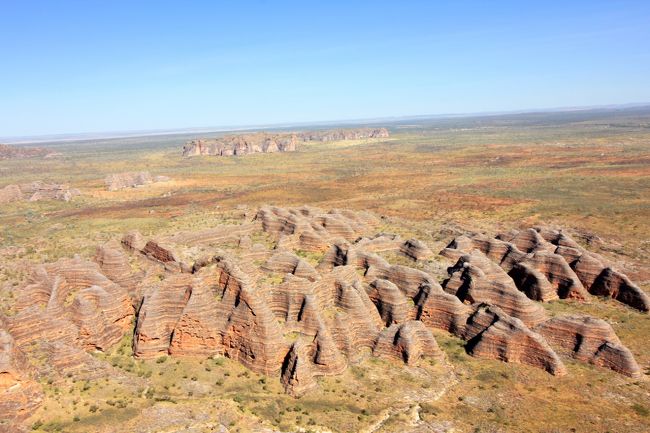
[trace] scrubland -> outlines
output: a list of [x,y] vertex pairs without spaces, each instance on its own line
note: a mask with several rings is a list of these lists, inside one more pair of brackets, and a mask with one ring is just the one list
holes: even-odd
[[[616,261],[644,289],[650,292],[650,114],[642,111],[565,119],[559,114],[391,124],[391,138],[343,142],[306,144],[294,153],[257,154],[244,157],[180,157],[184,136],[51,144],[61,158],[0,161],[0,185],[40,180],[69,184],[84,194],[70,202],[16,202],[0,207],[0,284],[3,310],[10,315],[12,289],[27,280],[31,264],[76,255],[92,257],[96,245],[136,228],[146,235],[208,228],[225,221],[236,206],[256,207],[265,204],[365,209],[384,217],[382,231],[417,237],[438,251],[457,234],[472,230],[493,234],[499,230],[543,224],[572,228],[587,247]],[[650,317],[612,301],[595,299],[586,305],[564,300],[543,304],[550,314],[581,311],[608,320],[645,371],[643,380],[629,379],[612,372],[568,361],[569,376],[556,378],[534,368],[473,358],[465,353],[461,341],[441,331],[435,335],[448,361],[408,367],[369,357],[340,376],[320,379],[320,390],[296,400],[284,394],[277,379],[258,375],[227,359],[162,358],[149,361],[133,360],[128,336],[108,353],[93,354],[116,365],[124,376],[92,380],[79,377],[41,377],[46,397],[43,407],[30,419],[35,431],[87,432],[92,431],[212,431],[222,424],[232,431],[251,431],[262,426],[283,431],[405,431],[418,417],[443,430],[453,427],[462,432],[638,432],[650,430]],[[109,173],[139,170],[172,177],[172,181],[116,192],[106,191],[102,179]],[[438,257],[426,265],[441,277],[449,263]]]

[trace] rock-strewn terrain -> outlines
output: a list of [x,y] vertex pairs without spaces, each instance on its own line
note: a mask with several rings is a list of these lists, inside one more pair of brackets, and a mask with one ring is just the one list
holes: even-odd
[[390,132],[385,128],[360,128],[356,129],[342,129],[296,133],[262,133],[234,134],[212,139],[199,139],[190,141],[183,146],[183,156],[211,155],[216,156],[238,156],[255,153],[291,152],[296,150],[299,143],[313,141],[323,142],[345,140],[355,140],[367,138],[377,138],[388,137]]
[[53,200],[70,201],[72,198],[81,194],[78,189],[72,188],[65,184],[51,184],[37,181],[31,183],[18,185],[12,184],[0,189],[0,203],[7,203],[23,200],[31,202],[45,200]]
[[[370,355],[415,366],[422,358],[442,359],[432,329],[444,330],[465,341],[467,353],[477,357],[529,365],[559,376],[570,373],[562,361],[567,357],[636,378],[642,373],[631,351],[623,344],[606,321],[583,315],[548,316],[540,303],[558,297],[572,297],[580,301],[592,296],[609,296],[643,312],[648,310],[647,296],[624,275],[608,266],[606,260],[582,248],[563,232],[540,228],[503,234],[492,240],[483,236],[460,236],[441,253],[453,259],[442,285],[431,273],[411,266],[390,263],[381,254],[386,252],[400,254],[414,266],[432,256],[430,248],[422,241],[385,233],[373,234],[381,223],[373,214],[343,210],[325,211],[311,207],[285,208],[267,206],[246,218],[241,224],[221,225],[199,232],[178,233],[172,236],[149,238],[135,231],[100,246],[92,261],[76,257],[34,267],[30,283],[19,289],[13,314],[0,320],[0,414],[19,419],[39,402],[35,378],[47,371],[64,372],[84,370],[111,371],[112,366],[88,355],[89,351],[105,351],[132,331],[134,357],[145,359],[173,356],[226,356],[256,372],[278,377],[287,393],[298,396],[318,387],[318,376],[339,375],[350,365]],[[48,362],[31,366],[27,356],[38,354]]]

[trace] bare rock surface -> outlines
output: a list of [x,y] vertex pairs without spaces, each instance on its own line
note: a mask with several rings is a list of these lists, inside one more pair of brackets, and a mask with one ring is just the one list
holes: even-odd
[[19,422],[26,418],[40,405],[43,396],[40,385],[33,379],[33,368],[29,365],[26,355],[17,347],[13,338],[7,331],[0,321],[0,420],[4,421],[0,425],[0,430],[6,428],[10,431],[15,428],[17,432]]
[[547,301],[557,297],[586,300],[592,295],[610,297],[641,311],[650,312],[650,297],[627,277],[604,258],[585,249],[563,231],[544,227],[537,227],[520,231],[516,230],[499,234],[495,239],[482,235],[458,236],[440,253],[446,257],[456,259],[465,253],[478,249],[510,275],[519,289],[533,300]]
[[407,364],[415,364],[421,357],[442,358],[443,354],[439,348],[435,339],[428,328],[420,321],[411,320],[402,324],[394,324],[383,330],[378,337],[372,352],[377,356],[382,356],[395,358],[403,361]]
[[443,283],[445,291],[456,296],[461,300],[470,303],[480,302],[498,306],[509,315],[520,320],[529,326],[533,326],[546,320],[546,314],[542,306],[529,298],[522,292],[518,290],[512,278],[500,267],[488,259],[482,252],[474,251],[470,254],[461,256],[453,267],[449,268],[450,278]]
[[130,324],[134,312],[126,289],[113,282],[103,274],[97,264],[76,257],[72,259],[63,259],[56,262],[38,267],[33,274],[32,282],[22,290],[16,304],[20,310],[18,315],[9,319],[10,328],[20,346],[38,337],[48,328],[45,324],[52,323],[53,340],[76,344],[83,349],[106,349],[120,340]]
[[314,281],[320,278],[319,274],[310,263],[290,252],[284,251],[280,251],[275,254],[263,265],[263,269],[284,274],[288,273],[303,278]]
[[423,242],[417,239],[407,239],[400,247],[400,252],[406,256],[416,261],[419,260],[425,260],[430,258],[434,255],[430,248]]
[[335,209],[325,212],[319,209],[304,206],[299,208],[262,207],[256,215],[255,220],[261,224],[264,231],[276,237],[285,247],[310,251],[326,251],[336,239],[344,239],[350,241],[357,239],[365,232],[378,223],[377,218],[365,212],[356,212]]
[[97,247],[94,260],[99,266],[103,274],[112,281],[118,285],[126,289],[131,300],[135,302],[141,298],[141,292],[142,288],[140,282],[144,276],[144,271],[135,272],[130,266],[126,252],[121,247],[118,241],[113,241]]
[[325,130],[304,132],[299,134],[299,137],[304,141],[322,141],[320,142],[347,140],[355,140],[367,138],[384,138],[389,137],[389,131],[385,128],[358,128],[354,129],[345,129]]
[[192,140],[186,143],[183,148],[183,156],[197,156],[201,155],[222,156],[241,156],[256,153],[292,152],[297,150],[298,144],[311,141],[317,141],[321,142],[347,140],[357,140],[367,138],[379,138],[388,137],[390,132],[385,128],[361,128],[357,129],[347,129],[315,131],[300,133],[269,133],[265,132],[227,135],[217,138]]
[[497,307],[481,304],[468,320],[467,326],[464,337],[468,340],[468,352],[475,356],[510,362],[526,364],[541,368],[554,375],[565,375],[568,371],[558,356],[549,345],[542,336],[529,329],[518,319],[509,316]]
[[[111,367],[88,353],[108,350],[130,332],[133,336],[133,353],[136,358],[225,356],[258,373],[277,377],[287,393],[298,396],[318,387],[318,376],[340,375],[350,365],[369,356],[381,356],[398,366],[402,363],[417,367],[423,358],[441,359],[442,355],[431,330],[446,331],[466,341],[466,351],[476,357],[529,365],[556,375],[568,374],[561,357],[567,357],[637,378],[641,368],[606,321],[586,316],[562,316],[549,319],[540,303],[560,297],[588,298],[589,293],[610,296],[643,311],[644,294],[626,277],[604,264],[608,261],[585,250],[563,233],[542,229],[505,233],[495,240],[479,235],[458,237],[441,253],[455,262],[442,284],[426,267],[431,255],[423,242],[384,233],[374,233],[380,222],[368,212],[265,206],[256,212],[242,214],[241,224],[219,224],[197,232],[183,232],[147,238],[135,230],[98,247],[92,261],[77,257],[34,266],[30,280],[18,289],[12,316],[0,318],[0,412],[19,419],[39,405],[38,390],[31,373],[93,371],[110,372]],[[388,251],[410,256],[409,266],[394,264],[376,253]],[[28,354],[36,352],[48,361],[40,366],[30,365]]]
[[610,325],[603,320],[587,316],[560,316],[552,319],[538,326],[536,330],[560,351],[579,360],[610,369],[632,377],[638,377],[642,376],[640,368],[631,352],[622,344]]
[[219,138],[209,139],[199,139],[190,141],[183,146],[183,156],[197,156],[201,155],[222,156],[240,156],[254,153],[295,152],[299,138],[294,134],[283,134],[254,133],[250,134],[243,134],[227,135]]
[[317,386],[309,360],[308,347],[300,340],[293,344],[283,364],[281,379],[286,392],[292,395],[298,396],[303,394]]
[[375,279],[368,287],[368,296],[375,305],[382,319],[387,326],[405,322],[411,315],[412,305],[409,300],[396,285],[389,281],[384,279]]

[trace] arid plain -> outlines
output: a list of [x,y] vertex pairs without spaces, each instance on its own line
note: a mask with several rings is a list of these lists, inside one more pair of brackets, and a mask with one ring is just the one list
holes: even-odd
[[[136,230],[149,239],[247,222],[264,206],[342,209],[373,214],[377,220],[372,233],[389,233],[422,241],[435,255],[415,262],[394,252],[381,254],[389,262],[418,268],[442,283],[456,261],[436,254],[460,235],[482,233],[489,235],[537,226],[561,228],[583,247],[606,258],[647,293],[650,289],[650,108],[635,108],[444,119],[413,119],[376,124],[389,129],[390,137],[300,143],[295,152],[259,153],[241,156],[181,156],[184,143],[205,134],[187,134],[38,144],[57,153],[51,157],[0,160],[0,187],[37,181],[67,185],[80,192],[69,200],[14,201],[0,205],[0,305],[4,318],[17,315],[16,304],[36,265],[76,256],[92,261],[98,246]],[[289,431],[378,432],[407,431],[420,432],[637,432],[650,430],[650,315],[615,300],[591,295],[587,300],[559,299],[538,303],[550,319],[565,314],[584,314],[606,320],[637,361],[641,374],[631,377],[563,356],[567,374],[554,376],[534,366],[472,356],[461,337],[438,329],[431,330],[443,355],[411,364],[384,357],[361,356],[340,374],[317,377],[317,385],[298,397],[286,393],[277,375],[255,372],[230,357],[185,356],[133,357],[134,320],[118,343],[89,353],[100,364],[111,366],[110,374],[91,371],[68,373],[37,368],[31,373],[43,399],[33,412],[12,425],[45,432],[208,432]],[[137,187],[108,191],[104,179],[113,173],[144,171],[166,180]],[[295,250],[304,261],[317,268],[327,254]],[[274,248],[274,240],[256,232],[252,239]],[[26,349],[28,360],[36,366],[45,359]],[[271,275],[267,284],[278,284]]]

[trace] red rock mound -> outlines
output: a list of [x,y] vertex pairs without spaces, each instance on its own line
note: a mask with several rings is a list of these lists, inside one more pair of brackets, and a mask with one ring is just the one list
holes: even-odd
[[542,336],[530,330],[518,319],[509,316],[497,307],[481,304],[468,320],[464,336],[468,341],[467,349],[469,353],[476,356],[510,362],[526,364],[542,368],[554,375],[565,375],[568,371],[558,356],[548,344]]
[[607,368],[632,377],[641,377],[641,371],[631,352],[623,346],[611,327],[608,323],[600,319],[586,316],[565,316],[552,319],[535,328],[542,335],[554,346],[560,351],[579,360]]
[[627,276],[616,270],[602,257],[588,251],[580,246],[566,234],[559,230],[538,227],[526,230],[503,233],[493,239],[480,235],[470,237],[461,236],[453,240],[440,254],[450,258],[456,258],[473,250],[479,250],[509,274],[519,289],[532,299],[544,301],[558,297],[585,300],[591,295],[610,297],[641,311],[650,312],[650,297],[631,281]]
[[[430,330],[445,330],[466,341],[466,351],[473,356],[534,366],[555,375],[568,374],[560,355],[636,377],[641,373],[635,359],[604,320],[581,316],[548,318],[539,302],[560,297],[580,298],[605,292],[636,307],[643,298],[625,277],[604,266],[605,260],[581,249],[564,234],[543,229],[507,233],[496,239],[460,236],[442,254],[455,260],[442,284],[428,269],[429,247],[423,242],[385,233],[373,234],[379,220],[368,213],[343,210],[325,211],[312,207],[282,208],[268,206],[255,213],[243,212],[241,224],[220,225],[195,233],[180,233],[148,239],[135,231],[99,247],[92,262],[77,257],[35,267],[30,283],[20,289],[13,316],[0,321],[0,392],[8,392],[18,380],[30,384],[30,367],[21,352],[36,349],[49,361],[42,367],[55,372],[106,369],[86,352],[106,350],[132,331],[134,356],[146,359],[162,356],[226,356],[261,374],[276,375],[288,393],[299,396],[318,386],[317,377],[341,374],[349,364],[369,356],[378,356],[414,366],[423,358],[439,359],[442,355]],[[412,266],[392,264],[379,254],[387,251],[400,253],[414,260]],[[13,411],[26,395],[14,394],[0,410]]]
[[395,324],[383,330],[378,337],[372,352],[377,356],[382,356],[389,357],[404,361],[407,364],[414,364],[422,357],[442,358],[443,354],[438,347],[437,343],[431,332],[422,322],[413,320],[400,324]]

